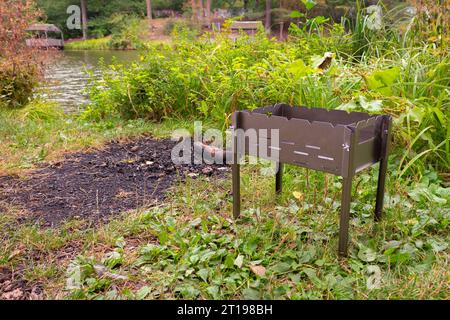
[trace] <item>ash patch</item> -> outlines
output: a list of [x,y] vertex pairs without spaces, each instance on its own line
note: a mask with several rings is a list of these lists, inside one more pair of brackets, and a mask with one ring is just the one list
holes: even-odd
[[194,177],[201,175],[223,177],[228,169],[225,165],[173,165],[171,158],[171,150],[177,144],[169,139],[156,139],[147,136],[126,142],[113,141],[105,145],[102,149],[91,152],[79,152],[66,155],[63,161],[44,165],[29,174],[25,180],[15,176],[6,176],[0,177],[0,203],[25,209],[30,215],[25,220],[41,221],[46,226],[54,226],[69,218],[91,219],[96,221],[124,211],[149,206],[165,198],[167,190],[172,186],[174,182],[181,181],[188,175]]

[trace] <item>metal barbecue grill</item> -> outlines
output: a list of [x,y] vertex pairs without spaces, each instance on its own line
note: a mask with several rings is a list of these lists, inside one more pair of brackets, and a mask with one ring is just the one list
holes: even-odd
[[[339,246],[339,254],[344,257],[347,253],[349,218],[352,180],[354,175],[380,161],[377,195],[376,199],[375,220],[381,220],[382,212],[390,135],[392,119],[387,115],[370,115],[366,113],[303,107],[292,106],[285,104],[277,104],[272,106],[259,108],[252,111],[238,111],[233,114],[234,139],[232,172],[233,188],[233,213],[236,218],[240,215],[240,163],[244,154],[277,161],[279,166],[276,175],[276,192],[280,194],[282,187],[283,163],[295,165],[336,175],[343,177],[343,186],[341,202]],[[238,128],[244,130],[256,129],[256,139],[251,139],[247,136],[240,136]],[[278,130],[278,141],[272,141],[274,129]],[[244,150],[243,154],[238,150]]]

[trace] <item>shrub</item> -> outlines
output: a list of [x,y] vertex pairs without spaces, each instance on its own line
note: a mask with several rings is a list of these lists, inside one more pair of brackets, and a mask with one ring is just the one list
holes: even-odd
[[118,14],[113,16],[113,20],[114,28],[112,28],[112,35],[109,44],[110,48],[115,49],[125,49],[123,50],[140,48],[142,45],[142,38],[146,37],[147,33],[147,25],[145,21],[141,21],[138,17],[131,15],[126,15]]
[[41,71],[39,66],[30,61],[34,58],[21,54],[14,57],[11,57],[7,60],[3,58],[0,62],[0,106],[15,108],[24,106],[29,101],[33,94],[34,89],[38,84],[41,77]]
[[164,26],[163,33],[166,35],[171,35],[175,32],[176,33],[184,33],[185,35],[189,35],[189,38],[194,39],[199,35],[201,31],[199,25],[195,23],[190,20],[182,19],[169,19]]
[[38,83],[43,73],[43,63],[45,55],[35,52],[35,49],[26,47],[25,40],[27,35],[25,30],[31,22],[35,21],[39,15],[39,11],[37,11],[32,0],[17,1],[11,0],[5,0],[0,2],[0,103],[0,107],[10,107],[14,108],[23,106],[27,103],[33,94],[33,90]]

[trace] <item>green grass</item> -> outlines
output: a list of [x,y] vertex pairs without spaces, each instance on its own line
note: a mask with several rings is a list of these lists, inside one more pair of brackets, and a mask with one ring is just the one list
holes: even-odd
[[65,43],[65,49],[70,50],[108,50],[112,49],[110,45],[110,42],[111,38],[109,37],[105,37],[103,38],[94,39],[82,40],[77,40]]
[[17,173],[25,169],[30,169],[36,164],[43,161],[49,161],[59,158],[66,152],[88,149],[92,147],[100,146],[105,142],[112,139],[121,138],[143,134],[151,134],[157,137],[170,135],[171,131],[179,126],[187,127],[190,122],[168,121],[159,124],[145,121],[141,119],[134,120],[111,119],[94,122],[85,120],[75,115],[65,115],[58,106],[53,103],[41,101],[34,101],[22,110],[0,110],[0,143],[3,147],[0,157],[0,174],[6,174]]
[[[425,198],[411,198],[408,194],[412,192],[394,180],[388,181],[385,215],[381,223],[373,223],[376,169],[356,177],[350,232],[351,236],[349,258],[339,259],[337,255],[337,241],[340,182],[338,178],[289,166],[285,175],[285,192],[276,203],[273,199],[274,179],[261,174],[259,166],[243,167],[243,215],[235,222],[231,217],[230,179],[201,178],[188,180],[172,189],[169,200],[150,210],[140,210],[124,214],[95,228],[91,228],[83,222],[74,220],[56,229],[41,229],[37,227],[18,224],[12,215],[2,215],[0,222],[3,231],[0,261],[9,266],[25,266],[27,280],[43,285],[46,298],[69,298],[96,299],[100,298],[149,299],[187,298],[204,299],[255,299],[447,299],[449,291],[448,252],[448,236],[449,209],[437,203],[428,203]],[[103,265],[111,274],[125,276],[127,280],[113,279],[107,276],[99,276],[94,270],[94,265]],[[265,272],[258,275],[251,271],[252,266],[263,267]],[[66,290],[67,279],[80,286]],[[9,259],[12,252],[21,252]]]
[[[94,39],[82,40],[76,40],[65,43],[65,49],[68,50],[121,50],[114,47],[111,41],[111,37],[110,36],[106,37]],[[153,40],[142,41],[142,46],[149,46],[167,44],[171,43],[170,39],[157,39]]]
[[[373,222],[377,169],[373,168],[355,178],[351,213],[349,258],[341,259],[337,256],[338,223],[341,183],[339,178],[308,170],[287,166],[284,177],[284,192],[277,200],[273,200],[274,178],[261,173],[262,165],[244,166],[242,176],[242,217],[236,221],[231,218],[230,178],[221,179],[201,177],[188,180],[173,187],[167,200],[148,210],[141,209],[121,214],[95,227],[82,220],[73,219],[56,228],[44,228],[17,220],[26,213],[9,206],[0,217],[1,240],[3,244],[0,248],[0,266],[22,271],[24,281],[43,288],[45,298],[71,298],[94,299],[102,298],[147,299],[161,298],[230,299],[252,298],[276,299],[447,299],[449,292],[448,254],[450,210],[448,206],[450,195],[434,172],[425,171],[421,181],[410,183],[395,179],[398,169],[396,163],[390,163],[384,219],[379,223]],[[0,131],[0,142],[4,147],[0,164],[3,172],[18,173],[43,161],[56,159],[64,152],[72,150],[86,150],[110,139],[150,133],[158,137],[168,136],[174,128],[191,127],[191,121],[168,120],[160,124],[136,120],[111,120],[94,123],[62,115],[55,107],[40,101],[18,111],[2,112]],[[100,265],[109,272],[100,276],[94,269]],[[125,276],[126,280],[117,279],[117,275]],[[68,282],[78,286],[67,287]]]

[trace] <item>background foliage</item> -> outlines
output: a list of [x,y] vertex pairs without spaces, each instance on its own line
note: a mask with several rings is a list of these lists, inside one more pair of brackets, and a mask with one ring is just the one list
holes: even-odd
[[304,23],[292,24],[290,31],[290,42],[279,42],[268,39],[262,30],[253,39],[244,35],[236,41],[229,39],[226,32],[212,40],[206,35],[197,41],[192,41],[187,31],[176,31],[174,35],[174,45],[151,45],[142,53],[141,61],[125,68],[119,65],[105,66],[102,79],[91,86],[92,103],[85,112],[85,116],[97,119],[112,116],[158,120],[169,117],[191,117],[212,119],[226,128],[232,112],[238,109],[251,108],[281,102],[298,105],[392,114],[396,120],[395,141],[400,153],[400,176],[407,172],[420,174],[429,164],[443,171],[450,166],[449,151],[450,128],[449,123],[449,64],[448,47],[423,37],[419,32],[413,32],[415,20],[410,20],[409,31],[401,33],[393,25],[383,24],[374,33],[368,22],[369,13],[361,10],[352,32],[345,31],[345,21],[341,24],[311,23],[312,18]]
[[49,53],[38,53],[35,49],[29,48],[25,45],[25,40],[27,36],[26,29],[31,23],[37,20],[41,13],[38,11],[31,0],[21,1],[6,0],[0,2],[0,107],[14,108],[23,106],[29,101],[32,96],[34,89],[42,78],[45,59]]

